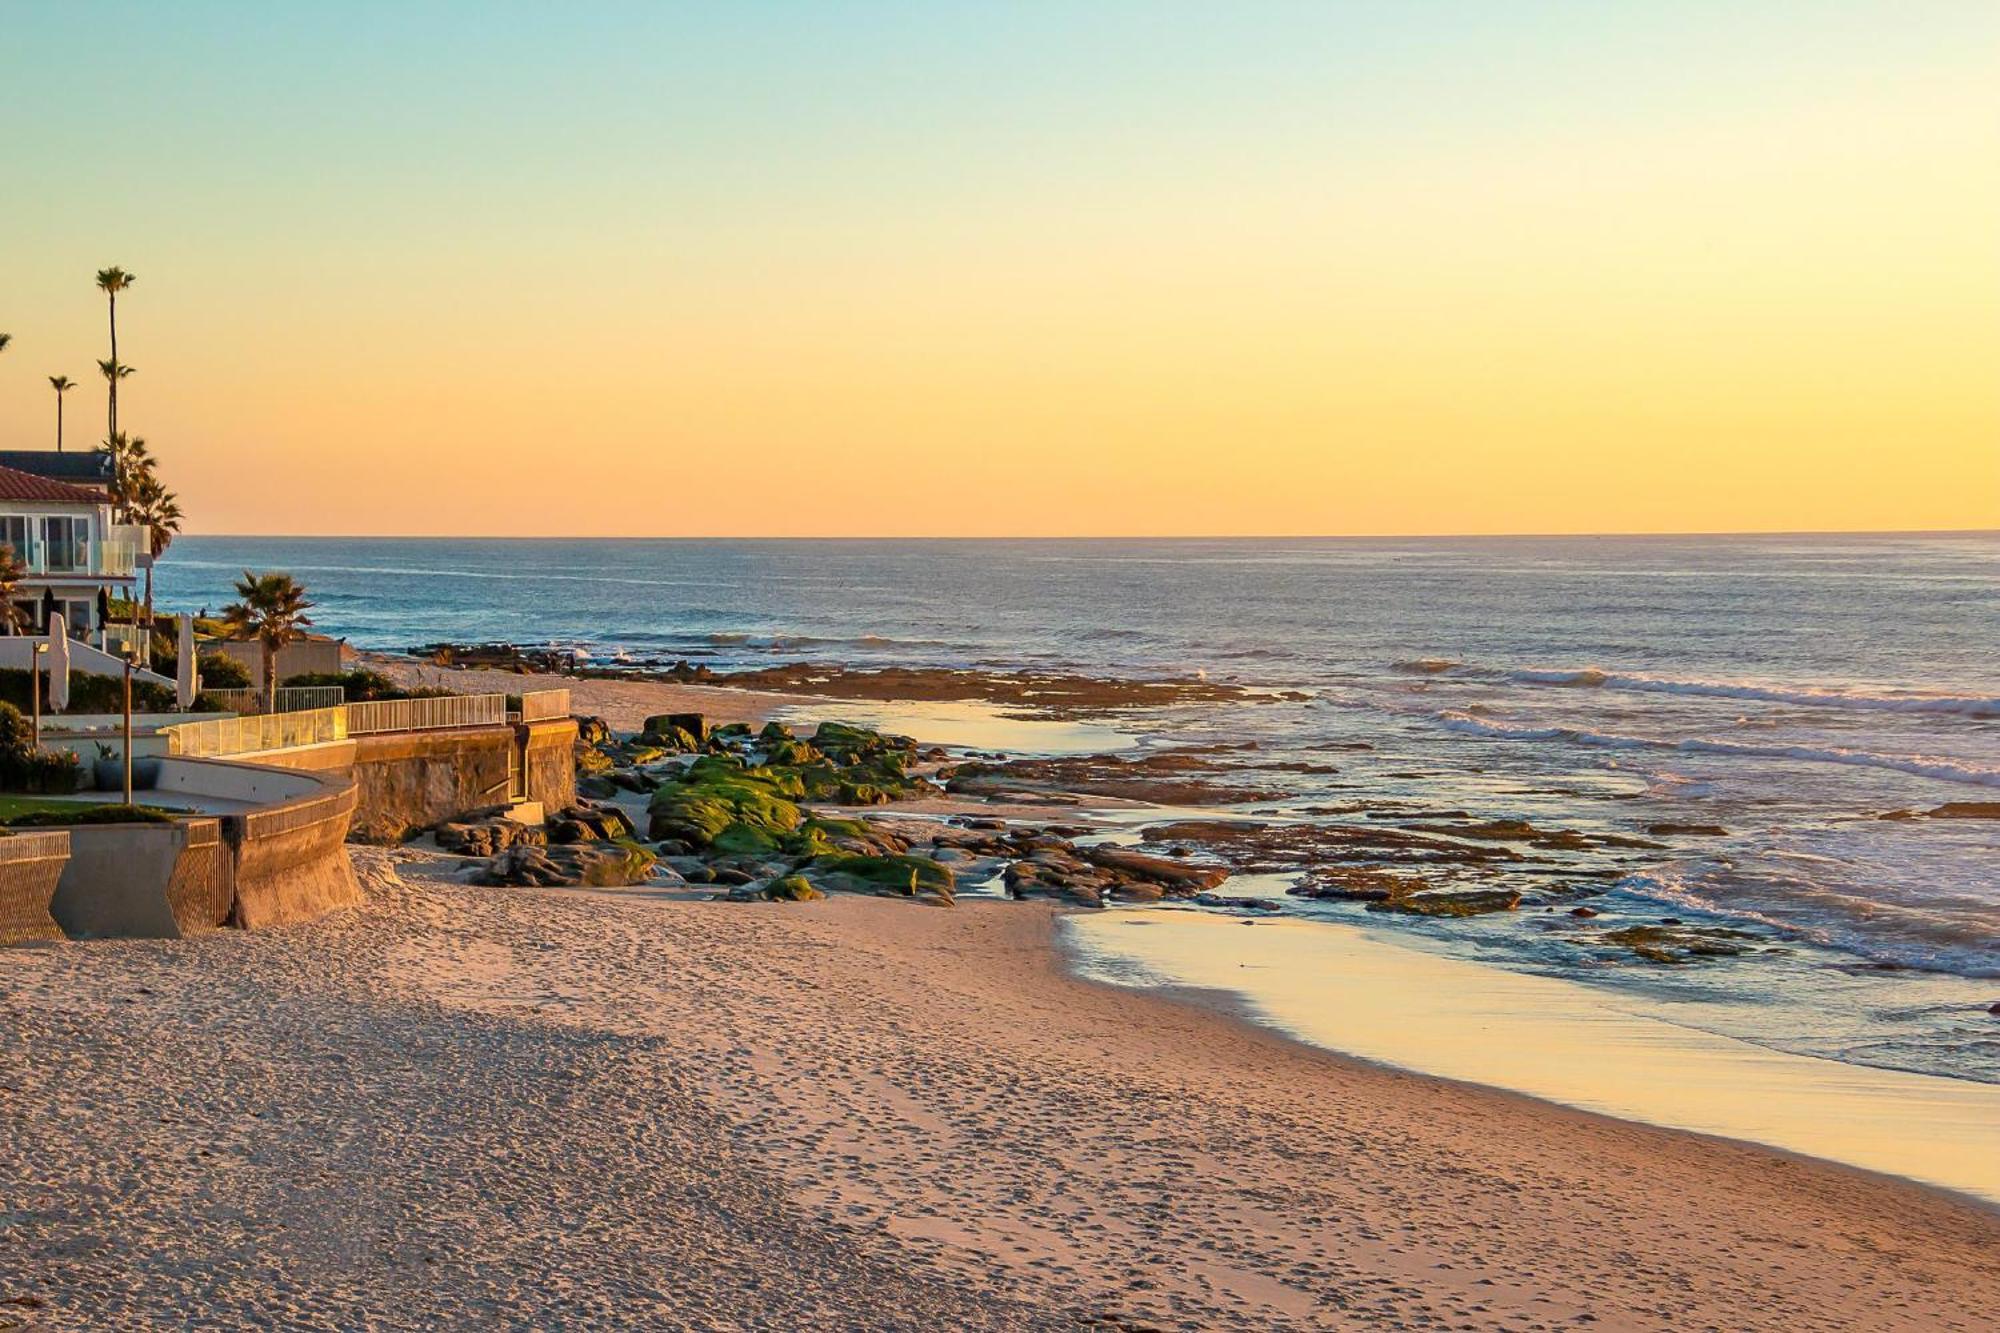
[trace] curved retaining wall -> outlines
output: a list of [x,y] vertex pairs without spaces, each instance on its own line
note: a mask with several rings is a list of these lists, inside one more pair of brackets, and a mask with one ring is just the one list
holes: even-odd
[[238,926],[249,929],[310,919],[336,908],[360,903],[363,896],[344,845],[357,800],[354,781],[345,778],[334,789],[283,805],[224,818],[224,830],[233,851],[234,906],[229,920]]
[[363,900],[344,845],[356,791],[349,775],[280,769],[223,760],[173,757],[162,760],[157,790],[257,805],[243,812],[182,818],[170,824],[80,825],[68,829],[70,853],[49,907],[52,918],[70,938],[140,937],[177,938],[227,925],[252,928],[305,920]]
[[0,945],[63,939],[64,934],[49,910],[61,873],[70,855],[69,831],[57,829],[22,833],[0,838]]

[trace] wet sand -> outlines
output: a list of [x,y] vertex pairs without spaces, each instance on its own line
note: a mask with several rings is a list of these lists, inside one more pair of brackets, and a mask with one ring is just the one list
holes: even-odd
[[1051,945],[1058,914],[1043,904],[963,903],[952,911],[850,897],[809,904],[671,903],[570,891],[481,890],[422,879],[446,864],[422,853],[357,850],[371,904],[304,927],[178,942],[77,945],[0,953],[1,1297],[46,1301],[0,1311],[48,1328],[141,1328],[203,1316],[224,1327],[1046,1328],[1473,1328],[1980,1329],[2000,1324],[2000,1220],[1991,1212],[1919,1187],[1741,1145],[1608,1120],[1516,1096],[1343,1060],[1199,1006],[1073,979]]

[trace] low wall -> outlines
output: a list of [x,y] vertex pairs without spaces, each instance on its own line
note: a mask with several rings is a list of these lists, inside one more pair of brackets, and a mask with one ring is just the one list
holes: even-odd
[[358,842],[398,843],[452,817],[508,802],[510,782],[509,750],[516,740],[512,726],[490,726],[418,732],[389,733],[356,738],[353,768],[358,800],[351,834]]
[[66,830],[45,830],[0,837],[0,945],[65,938],[49,907],[70,852],[69,835]]
[[574,805],[577,800],[575,746],[579,728],[572,717],[554,719],[523,724],[518,729],[522,746],[527,799],[541,803],[546,811],[558,811]]
[[71,826],[69,859],[64,866],[49,910],[68,938],[178,938],[225,925],[231,911],[229,875],[216,818],[198,817],[165,824],[144,823]]

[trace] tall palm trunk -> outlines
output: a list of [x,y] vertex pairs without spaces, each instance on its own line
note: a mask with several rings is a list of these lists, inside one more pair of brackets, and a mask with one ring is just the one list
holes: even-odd
[[57,393],[57,444],[59,453],[63,451],[63,394],[59,389]]
[[264,708],[265,713],[275,712],[275,697],[278,676],[277,651],[267,638],[263,642]]
[[118,378],[115,372],[118,364],[115,315],[116,293],[112,290],[108,293],[109,309],[110,357],[114,372],[109,379],[108,412],[108,439],[115,439],[117,432],[117,386]]

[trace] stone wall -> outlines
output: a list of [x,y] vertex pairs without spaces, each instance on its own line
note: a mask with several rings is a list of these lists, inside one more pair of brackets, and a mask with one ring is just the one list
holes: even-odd
[[392,843],[403,841],[443,821],[468,812],[507,803],[509,783],[509,750],[514,742],[514,729],[507,726],[482,727],[357,737],[354,772],[359,794],[351,837],[361,842]]
[[520,728],[524,753],[527,798],[541,803],[545,810],[552,812],[570,807],[576,803],[575,745],[579,729],[573,718],[564,718],[524,724]]
[[63,932],[50,911],[51,902],[69,853],[68,833],[59,829],[0,837],[0,945],[63,939]]
[[564,718],[532,723],[355,737],[352,767],[359,794],[351,837],[362,842],[393,843],[411,838],[449,819],[510,802],[510,751],[519,747],[527,798],[555,811],[575,803],[574,741],[578,732],[574,720]]

